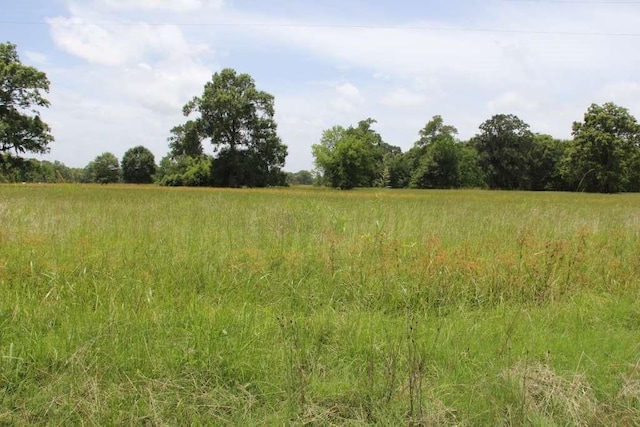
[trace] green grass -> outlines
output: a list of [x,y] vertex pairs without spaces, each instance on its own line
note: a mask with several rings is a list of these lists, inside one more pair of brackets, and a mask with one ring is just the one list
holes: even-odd
[[604,195],[470,191],[408,191],[362,190],[347,192],[308,188],[256,190],[167,189],[155,187],[0,185],[0,425],[52,424],[127,425],[134,424],[311,425],[640,425],[640,195]]

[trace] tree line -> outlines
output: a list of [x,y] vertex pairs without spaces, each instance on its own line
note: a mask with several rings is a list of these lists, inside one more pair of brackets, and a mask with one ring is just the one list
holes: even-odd
[[573,139],[561,140],[548,135],[532,132],[528,124],[513,114],[496,114],[479,126],[479,133],[467,141],[458,140],[455,126],[445,124],[441,116],[434,116],[419,132],[419,136],[411,149],[403,153],[400,148],[387,144],[372,127],[376,120],[367,119],[347,128],[336,126],[324,131],[320,143],[313,145],[313,154],[319,174],[317,179],[320,184],[343,189],[373,186],[399,188],[453,188],[474,187],[511,190],[543,190],[600,192],[607,193],[640,191],[640,125],[628,110],[613,103],[591,104],[582,121],[573,123]]
[[[404,152],[400,147],[388,144],[374,128],[377,121],[369,118],[348,127],[334,126],[324,131],[319,142],[311,146],[316,170],[285,173],[283,169],[288,149],[278,136],[274,113],[274,96],[257,89],[251,76],[227,68],[213,75],[200,94],[184,105],[185,122],[171,129],[168,139],[169,152],[157,165],[151,151],[142,146],[133,147],[125,153],[121,161],[112,153],[100,154],[84,168],[68,168],[62,163],[20,158],[26,152],[47,153],[53,138],[49,126],[40,119],[39,109],[50,106],[43,94],[48,92],[50,84],[45,74],[20,62],[15,45],[0,42],[0,182],[38,182],[155,183],[168,186],[262,187],[312,183],[346,190],[359,187],[422,188],[488,188],[492,189],[582,191],[610,193],[640,191],[640,125],[628,110],[613,103],[591,105],[582,120],[573,124],[572,139],[562,140],[531,131],[530,126],[513,114],[497,114],[481,124],[476,135],[467,141],[459,140],[457,129],[436,115],[420,130],[412,148]],[[205,154],[204,143],[212,144],[213,154]]]

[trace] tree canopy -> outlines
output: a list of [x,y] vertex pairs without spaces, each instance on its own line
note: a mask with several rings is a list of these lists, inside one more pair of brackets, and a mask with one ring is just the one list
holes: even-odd
[[201,141],[196,122],[189,120],[183,125],[175,126],[171,131],[171,135],[169,138],[170,155],[174,157],[185,155],[187,156],[196,157],[202,155],[203,153],[202,141]]
[[461,185],[460,164],[462,157],[461,146],[457,143],[456,136],[458,132],[456,128],[445,124],[441,116],[437,115],[431,119],[419,133],[419,139],[414,145],[418,151],[419,155],[418,163],[412,175],[411,186],[418,188],[455,188]]
[[635,118],[630,114],[628,110],[613,103],[606,103],[602,105],[592,104],[585,114],[582,122],[573,122],[573,133],[574,139],[569,152],[566,167],[564,171],[566,177],[575,183],[577,190],[583,190],[593,192],[614,193],[628,190],[637,172],[640,143],[640,126]]
[[201,150],[195,140],[209,139],[217,153],[213,166],[214,184],[227,187],[280,185],[285,183],[286,176],[281,169],[284,165],[287,154],[287,148],[282,142],[277,134],[277,127],[274,117],[274,100],[273,96],[256,88],[254,80],[247,74],[239,74],[233,69],[225,69],[213,75],[212,80],[205,84],[202,95],[194,98],[184,106],[185,116],[197,115],[194,119],[181,127],[174,128],[174,137],[172,149],[178,154],[195,155]]
[[120,176],[121,172],[118,158],[113,154],[108,151],[97,156],[93,161],[89,163],[85,169],[86,181],[103,184],[116,183],[120,181]]
[[20,60],[15,45],[10,43],[0,43],[0,152],[6,152],[12,150],[17,154],[28,152],[39,153],[47,153],[49,149],[48,144],[53,141],[49,126],[40,118],[39,107],[48,107],[49,103],[42,92],[48,92],[50,83],[45,73],[40,71],[33,67],[23,65]]
[[125,183],[145,184],[153,182],[153,175],[156,170],[155,159],[153,153],[148,149],[142,146],[137,146],[126,151],[122,159],[122,165],[121,163],[123,179]]
[[481,132],[473,138],[473,144],[478,153],[480,165],[485,171],[487,184],[490,188],[511,190],[518,189],[523,190],[530,189],[530,176],[529,172],[534,141],[534,135],[530,130],[529,125],[513,114],[499,114],[494,116],[480,125]]
[[338,125],[324,131],[320,143],[312,146],[316,167],[321,173],[326,184],[336,188],[345,189],[351,189],[355,187],[372,187],[378,178],[383,178],[384,168],[383,162],[385,154],[393,151],[393,147],[383,143],[381,136],[370,127],[376,122],[371,118],[360,121],[356,127],[351,126],[346,129]]

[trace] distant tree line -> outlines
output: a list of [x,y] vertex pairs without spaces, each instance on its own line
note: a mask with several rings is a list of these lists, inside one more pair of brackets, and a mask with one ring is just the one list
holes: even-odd
[[624,108],[611,103],[601,105],[591,104],[582,121],[573,123],[573,140],[560,140],[547,135],[532,132],[527,124],[515,115],[507,114],[495,115],[480,125],[480,132],[466,142],[457,138],[457,128],[445,124],[441,116],[434,116],[419,133],[418,139],[410,150],[403,153],[401,149],[384,142],[380,135],[371,127],[376,121],[369,118],[347,128],[336,126],[324,131],[320,142],[312,148],[320,184],[343,189],[360,187],[425,188],[453,188],[474,187],[509,190],[530,190],[583,191],[608,193],[640,191],[640,126],[635,118]]
[[[510,190],[553,190],[613,193],[640,191],[640,125],[627,109],[611,103],[590,106],[582,121],[573,123],[572,140],[560,140],[547,135],[532,132],[528,124],[513,114],[497,114],[480,125],[478,134],[466,141],[459,140],[457,128],[445,123],[441,116],[434,116],[419,132],[413,147],[406,152],[386,142],[374,128],[376,121],[369,118],[349,127],[335,126],[324,131],[320,141],[312,147],[316,171],[282,172],[288,150],[278,136],[274,113],[274,96],[257,89],[251,76],[226,69],[214,74],[211,81],[206,83],[201,96],[195,97],[183,107],[186,122],[174,127],[168,140],[170,152],[156,165],[154,155],[144,146],[131,147],[120,160],[112,153],[101,153],[83,169],[65,167],[63,163],[24,159],[20,155],[26,152],[46,154],[53,139],[48,125],[41,120],[38,109],[50,106],[43,94],[49,91],[49,82],[45,73],[20,63],[15,44],[0,42],[0,182],[89,182],[106,184],[118,182],[175,186],[257,187],[318,184],[346,190],[359,187],[424,188],[454,188],[473,187]],[[205,141],[213,147],[213,155],[203,153]]]
[[[10,43],[0,43],[0,182],[44,182],[147,183],[156,182],[163,185],[216,186],[230,187],[287,185],[287,174],[282,171],[288,151],[277,134],[273,96],[256,88],[254,80],[247,74],[237,74],[233,69],[226,69],[213,75],[212,80],[205,84],[202,95],[194,98],[185,105],[183,111],[188,121],[173,128],[169,140],[170,153],[157,166],[153,155],[147,148],[140,146],[128,150],[120,162],[114,154],[106,152],[98,156],[83,169],[70,169],[58,162],[52,163],[33,159],[25,160],[18,156],[26,152],[44,154],[49,152],[49,143],[53,141],[49,126],[41,120],[39,110],[50,105],[43,94],[49,91],[49,81],[43,72],[22,64],[18,56],[16,46]],[[214,149],[214,155],[204,155],[203,141],[209,141]]]

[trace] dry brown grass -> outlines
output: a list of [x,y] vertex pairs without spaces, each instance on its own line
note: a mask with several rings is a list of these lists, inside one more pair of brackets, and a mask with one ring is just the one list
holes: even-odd
[[504,374],[511,380],[518,382],[522,389],[523,405],[529,414],[540,415],[551,420],[565,420],[572,425],[581,426],[593,425],[597,418],[599,404],[584,376],[580,374],[575,374],[568,378],[558,375],[548,366],[537,362],[529,363],[520,362]]

